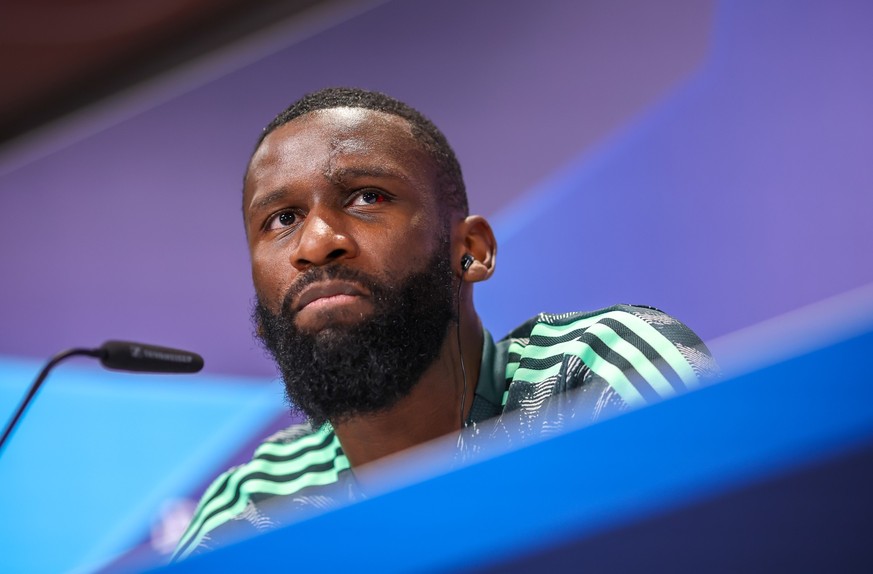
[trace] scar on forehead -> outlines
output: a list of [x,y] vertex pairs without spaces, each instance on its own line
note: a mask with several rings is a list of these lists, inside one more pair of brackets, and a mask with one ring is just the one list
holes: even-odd
[[338,159],[344,155],[357,154],[362,154],[371,150],[372,146],[367,142],[358,138],[333,138],[330,143],[330,149],[326,165],[322,173],[326,178],[331,180],[335,179],[338,174]]
[[[376,117],[369,120],[375,124],[362,132],[357,124],[351,128],[342,130],[330,138],[328,156],[322,171],[324,177],[333,182],[342,181],[345,177],[366,176],[388,176],[406,180],[406,175],[393,164],[401,158],[405,158],[401,163],[408,163],[410,150],[415,147],[414,136],[405,120],[377,112]],[[367,158],[363,165],[352,167],[341,159],[352,157]],[[400,125],[405,133],[398,137],[390,134]],[[392,136],[378,137],[386,131]]]

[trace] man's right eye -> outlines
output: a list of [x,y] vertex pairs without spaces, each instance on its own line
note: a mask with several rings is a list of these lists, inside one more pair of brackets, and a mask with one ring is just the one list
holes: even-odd
[[275,215],[269,220],[267,228],[273,230],[291,226],[297,222],[297,216],[294,212],[286,211]]

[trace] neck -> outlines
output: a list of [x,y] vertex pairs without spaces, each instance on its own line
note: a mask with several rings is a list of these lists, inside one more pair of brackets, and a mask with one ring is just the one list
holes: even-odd
[[440,353],[410,393],[390,409],[377,413],[358,416],[333,425],[343,449],[353,467],[374,461],[452,432],[458,432],[461,427],[461,412],[466,420],[474,396],[481,363],[483,334],[481,323],[472,308],[463,309],[461,315],[461,349],[466,370],[467,391],[462,410],[461,403],[464,392],[464,386],[455,324],[450,327],[442,344]]

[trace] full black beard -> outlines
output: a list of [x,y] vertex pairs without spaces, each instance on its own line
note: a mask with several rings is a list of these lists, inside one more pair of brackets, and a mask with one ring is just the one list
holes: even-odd
[[[257,336],[276,362],[285,384],[287,397],[292,409],[307,416],[315,429],[329,421],[335,424],[359,415],[376,413],[390,408],[410,393],[423,374],[436,360],[454,318],[453,307],[452,269],[449,262],[447,242],[443,241],[422,272],[413,273],[398,285],[384,283],[369,275],[337,264],[313,269],[300,276],[285,298],[281,314],[273,314],[258,299],[253,314]],[[370,290],[374,307],[371,316],[354,325],[339,324],[314,333],[301,332],[294,323],[296,314],[289,302],[307,285],[327,279],[337,279],[355,282]]]

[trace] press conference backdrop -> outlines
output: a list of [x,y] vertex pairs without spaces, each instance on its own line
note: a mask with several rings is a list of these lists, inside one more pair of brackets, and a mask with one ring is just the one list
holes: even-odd
[[463,165],[473,210],[491,218],[500,243],[497,274],[475,294],[484,323],[497,337],[537,312],[593,309],[619,302],[651,304],[681,318],[716,347],[735,331],[872,282],[870,218],[873,182],[873,39],[868,32],[873,6],[865,2],[527,2],[399,1],[332,3],[78,114],[0,150],[0,319],[0,415],[9,414],[41,361],[63,348],[118,338],[189,348],[205,355],[206,374],[190,379],[129,379],[80,364],[57,369],[0,461],[4,562],[30,571],[59,571],[98,565],[146,539],[164,501],[189,497],[283,411],[273,369],[252,340],[248,316],[252,295],[240,209],[241,176],[259,130],[274,114],[303,93],[329,85],[353,85],[385,91],[423,110],[446,132]]

